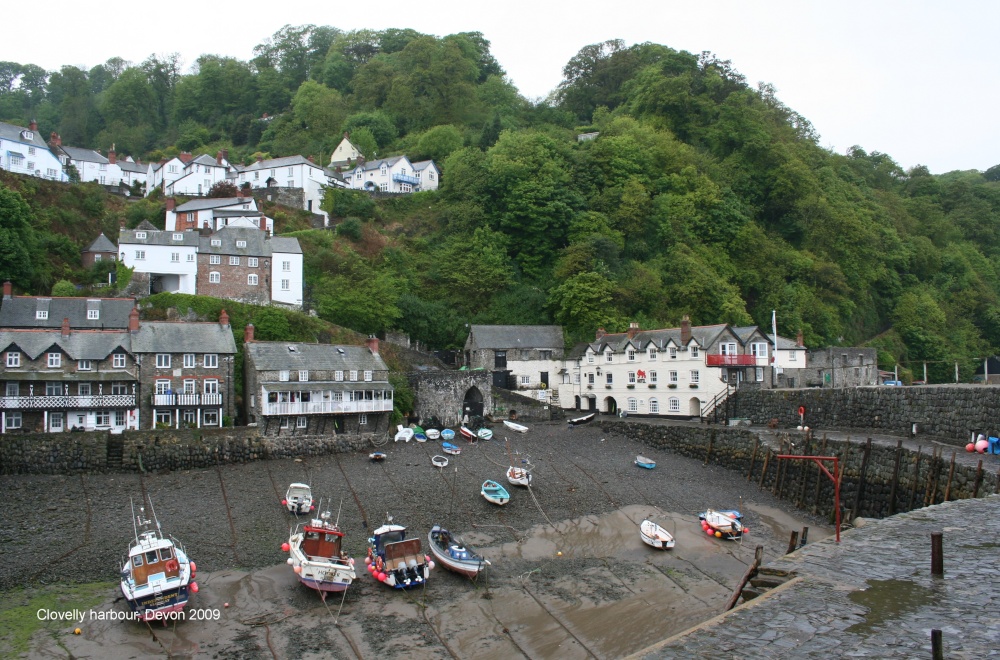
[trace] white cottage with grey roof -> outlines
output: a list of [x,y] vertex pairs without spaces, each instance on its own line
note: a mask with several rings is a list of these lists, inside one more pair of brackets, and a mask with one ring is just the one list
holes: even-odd
[[199,233],[187,231],[161,231],[145,221],[134,229],[121,229],[118,238],[119,257],[123,264],[139,273],[149,274],[149,293],[169,292],[187,294],[197,294],[197,286]]
[[342,173],[344,181],[348,187],[372,192],[409,193],[425,190],[436,189],[440,174],[432,161],[421,161],[419,169],[405,156],[394,156],[368,162],[361,158],[356,165]]
[[472,325],[464,347],[464,361],[466,366],[472,369],[484,369],[494,373],[494,385],[511,389],[538,390],[548,400],[548,390],[563,377],[565,344],[561,326],[525,325]]
[[329,217],[321,208],[325,188],[330,182],[325,169],[311,160],[300,155],[268,159],[261,158],[249,166],[235,166],[234,182],[239,188],[247,185],[253,188],[280,188],[301,189],[303,193],[303,209],[323,216],[327,222]]
[[0,168],[15,173],[67,183],[68,178],[61,164],[38,133],[37,123],[32,120],[27,128],[11,124],[0,122]]
[[365,346],[335,345],[293,342],[254,341],[254,326],[248,325],[245,330],[244,367],[244,401],[249,423],[256,424],[263,435],[282,435],[381,434],[387,432],[393,407],[393,388],[388,379],[388,368],[379,354],[377,338],[370,338]]
[[175,198],[166,198],[165,231],[189,231],[205,229],[216,231],[240,219],[247,219],[251,223],[269,234],[273,234],[273,219],[267,217],[259,209],[253,196],[239,196],[230,198],[196,198],[176,206]]

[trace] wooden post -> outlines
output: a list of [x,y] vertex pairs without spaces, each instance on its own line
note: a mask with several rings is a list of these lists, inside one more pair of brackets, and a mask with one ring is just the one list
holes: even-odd
[[803,546],[807,544],[807,539],[809,528],[808,526],[804,526],[802,530],[800,538],[800,545]]
[[743,576],[739,584],[727,603],[724,611],[729,611],[735,606],[738,601],[743,589],[747,583],[757,572],[762,561],[763,553],[763,546],[757,545],[755,552],[755,556],[754,560]]
[[[929,465],[927,479],[925,485],[925,493],[923,502],[925,507],[932,503],[934,498],[937,484],[937,474],[939,467],[938,458],[939,460],[939,448],[935,448]],[[933,481],[933,490],[932,488]]]
[[943,577],[944,573],[943,566],[943,536],[942,532],[931,532],[931,548],[932,552],[931,567],[932,576],[939,577]]
[[895,460],[890,492],[888,515],[892,515],[895,513],[899,474],[902,452],[902,439],[897,440]]
[[976,476],[974,484],[973,493],[973,497],[978,497],[979,490],[982,482],[983,476],[983,463],[982,459],[979,459],[977,469]]
[[931,629],[932,657],[933,660],[944,660],[942,637],[942,631],[939,629]]
[[915,465],[914,472],[911,484],[911,490],[907,508],[907,511],[912,511],[916,492],[919,473],[919,470],[921,459],[922,446],[918,446],[918,451],[915,459]]
[[791,531],[790,538],[788,548],[785,554],[790,554],[796,550],[798,543],[798,537],[799,533],[796,531]]
[[[780,498],[780,488],[782,481],[783,474],[786,462],[781,461],[777,464],[775,480],[771,490],[772,490],[772,494]],[[785,446],[785,439],[782,437],[779,453],[783,454],[786,453]]]
[[762,468],[762,473],[759,482],[759,488],[763,489],[763,486],[766,476],[770,457],[772,452],[769,447],[766,453]]
[[[807,471],[806,466],[802,465],[799,471],[801,482],[798,496],[796,504],[797,508],[802,508],[804,503],[804,499],[807,482]],[[807,434],[805,445],[802,453],[806,455],[810,455],[809,446],[811,438],[811,434]]]
[[755,465],[756,457],[760,440],[758,436],[755,440],[750,463],[750,467],[747,475],[747,479],[748,483],[751,480],[753,471]]
[[954,473],[955,469],[956,457],[956,453],[954,452],[952,453],[950,468],[945,490],[943,502],[949,501],[950,497],[950,491]]
[[[822,468],[820,464],[817,464],[816,471],[816,483],[814,495],[814,500],[812,508],[812,514],[818,515],[820,497],[822,484],[824,483],[823,478]],[[826,455],[827,438],[825,432],[824,434],[819,455]]]
[[868,438],[864,451],[858,478],[858,483],[855,496],[855,500],[851,516],[852,520],[860,514],[861,503],[866,483],[866,472],[868,465],[871,452],[872,442],[871,438]]

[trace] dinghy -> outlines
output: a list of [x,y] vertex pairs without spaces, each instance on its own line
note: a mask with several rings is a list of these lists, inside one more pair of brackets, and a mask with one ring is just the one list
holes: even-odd
[[297,514],[307,513],[314,509],[314,503],[309,485],[302,483],[291,483],[287,490],[285,497],[282,502],[289,512]]
[[674,537],[661,526],[654,522],[647,519],[640,524],[640,536],[643,542],[652,547],[666,550],[674,547],[675,543]]
[[478,438],[484,440],[490,440],[493,436],[493,430],[484,427],[479,429],[476,433]]
[[438,440],[441,436],[441,431],[437,429],[427,429],[425,432],[427,439],[432,440]]
[[597,412],[593,412],[588,414],[575,418],[568,420],[569,426],[575,426],[585,424],[591,422],[596,416]]
[[401,441],[408,442],[413,438],[414,434],[413,429],[403,427],[400,425],[394,439],[397,442]]
[[416,442],[423,443],[428,440],[428,436],[422,432],[415,432],[413,437]]
[[445,428],[441,430],[440,434],[440,438],[445,441],[450,441],[454,439],[456,434],[454,430]]
[[736,540],[750,532],[743,523],[743,515],[737,510],[715,510],[709,509],[699,515],[702,528],[708,535],[729,540]]
[[654,460],[640,455],[636,457],[634,462],[636,466],[642,467],[647,469],[651,469],[655,468],[656,464]]
[[369,538],[368,556],[366,558],[367,569],[374,579],[397,589],[402,589],[423,586],[435,564],[422,552],[420,538],[407,538],[406,527],[393,524],[390,516],[387,523],[374,530],[373,536]]
[[431,530],[428,537],[430,550],[440,564],[447,569],[470,578],[475,578],[481,570],[490,565],[489,561],[485,559],[459,538],[454,536],[447,530],[435,524]]
[[529,430],[528,427],[522,425],[509,420],[504,420],[503,423],[505,426],[515,432],[521,433],[525,433]]
[[462,437],[470,442],[476,441],[477,437],[476,433],[467,427],[461,425],[459,432]]
[[447,466],[449,462],[447,457],[439,455],[434,455],[431,459],[432,464],[436,467],[443,468]]
[[369,454],[370,461],[376,462],[385,460],[387,453],[379,451],[374,451]]
[[442,451],[448,454],[455,455],[459,455],[461,452],[461,448],[451,443],[447,442],[442,442]]
[[512,485],[529,486],[532,480],[530,465],[526,467],[510,466],[506,472],[508,480]]
[[510,497],[508,492],[498,483],[492,480],[488,480],[483,483],[481,490],[482,496],[489,502],[499,505],[504,505],[509,501]]

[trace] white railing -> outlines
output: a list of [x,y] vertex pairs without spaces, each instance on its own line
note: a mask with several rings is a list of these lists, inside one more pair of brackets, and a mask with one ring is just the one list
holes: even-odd
[[0,397],[0,408],[9,410],[24,409],[46,410],[74,408],[85,409],[132,408],[136,407],[136,396],[132,394],[104,394],[102,395],[93,395],[73,396],[69,395],[37,396],[16,396]]
[[183,394],[173,393],[171,394],[154,394],[152,404],[159,407],[182,406],[221,406],[223,401],[223,395],[220,393],[198,394]]
[[341,413],[388,412],[393,411],[393,400],[384,400],[358,401],[344,401],[292,402],[264,403],[263,415],[279,415],[283,416],[308,414]]

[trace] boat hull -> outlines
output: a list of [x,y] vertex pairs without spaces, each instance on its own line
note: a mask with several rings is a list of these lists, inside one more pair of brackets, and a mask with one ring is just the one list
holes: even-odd
[[509,502],[510,496],[508,492],[496,482],[485,482],[481,489],[481,495],[488,501],[497,505],[504,505]]
[[477,439],[477,434],[470,429],[465,427],[461,427],[459,432],[463,438],[470,442],[471,442]]
[[661,527],[650,521],[644,521],[640,526],[640,536],[643,542],[654,548],[666,550],[675,547],[675,541],[673,537]]
[[158,594],[151,593],[145,594],[135,594],[130,598],[126,585],[122,582],[121,590],[125,599],[128,603],[131,610],[137,613],[141,621],[151,621],[159,619],[170,618],[174,614],[183,610],[188,605],[189,593],[188,583],[175,588],[163,590]]
[[704,531],[711,536],[728,540],[739,540],[747,531],[742,522],[742,515],[737,511],[720,511],[708,510],[699,516]]
[[522,433],[526,433],[528,430],[528,428],[522,425],[506,420],[502,423],[509,429],[515,432]]
[[453,440],[455,437],[455,432],[451,429],[443,429],[440,434],[441,439],[447,441]]
[[350,586],[353,580],[347,581],[330,581],[314,579],[299,576],[299,582],[306,587],[323,592],[343,592]]
[[[463,545],[455,545],[445,542],[444,544],[451,548],[459,556],[455,557],[442,547],[441,534],[449,533],[436,524],[428,534],[428,544],[432,554],[437,562],[449,571],[474,579],[482,569],[491,564],[487,561]],[[460,558],[463,552],[468,558]],[[460,544],[461,540],[453,539]]]
[[596,416],[596,412],[576,418],[568,420],[569,426],[576,426],[588,423],[592,421]]
[[530,472],[524,469],[515,467],[510,467],[507,472],[507,480],[513,485],[524,486],[528,486],[531,484],[532,476]]

